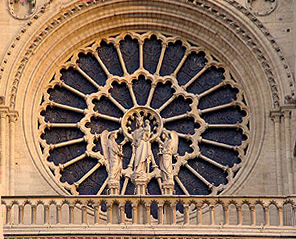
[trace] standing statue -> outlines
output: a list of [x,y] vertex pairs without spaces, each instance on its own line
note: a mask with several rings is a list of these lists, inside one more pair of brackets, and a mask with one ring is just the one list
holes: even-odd
[[174,131],[168,132],[170,131],[165,130],[162,135],[164,141],[160,144],[160,152],[158,153],[159,159],[159,167],[160,167],[163,184],[170,185],[174,185],[173,172],[172,157],[177,155],[178,145],[178,136],[176,132]]
[[134,179],[146,179],[149,172],[149,166],[152,156],[153,158],[152,154],[151,145],[149,141],[151,136],[151,131],[149,123],[149,119],[145,121],[145,127],[144,125],[143,118],[144,117],[140,116],[136,118],[136,128],[134,132],[132,134],[133,138],[134,154]]
[[122,172],[122,149],[120,145],[118,145],[116,141],[117,137],[117,132],[110,132],[110,133],[106,130],[102,132],[101,139],[102,146],[105,159],[107,159],[109,163],[108,174],[108,184],[110,191],[111,189],[111,194],[119,194],[120,183],[120,179]]

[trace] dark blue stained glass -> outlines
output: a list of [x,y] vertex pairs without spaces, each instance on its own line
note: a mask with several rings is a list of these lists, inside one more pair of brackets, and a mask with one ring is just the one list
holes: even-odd
[[135,188],[134,184],[129,181],[126,188],[125,195],[134,195],[135,193]]
[[72,128],[53,128],[49,129],[45,129],[45,133],[42,135],[42,139],[43,138],[46,140],[47,144],[56,144],[62,142],[71,140],[79,138],[81,138],[85,135],[78,129]]
[[182,46],[182,42],[181,41],[177,41],[174,43],[169,43],[167,48],[166,49],[163,60],[162,65],[160,71],[160,75],[163,76],[172,74],[177,67],[184,55],[186,50],[186,48]]
[[123,59],[125,63],[126,68],[129,74],[131,74],[136,71],[139,67],[139,44],[137,40],[136,39],[132,39],[130,36],[126,36],[124,40],[120,41],[120,48]]
[[233,88],[229,85],[225,85],[227,86],[222,87],[207,95],[203,97],[199,100],[199,103],[198,108],[200,109],[204,109],[213,107],[229,103],[237,99],[236,95],[238,92],[239,91],[235,88]]
[[184,97],[180,96],[174,100],[161,112],[161,116],[165,118],[167,118],[178,115],[184,114],[189,111],[191,111],[191,109],[190,105],[192,102],[192,100],[190,99],[184,99]]
[[188,153],[192,153],[193,151],[193,149],[189,146],[193,143],[189,140],[187,140],[183,138],[179,137],[178,148],[178,154],[181,156],[185,155],[186,151]]
[[[84,181],[80,184],[77,190],[78,191],[80,195],[93,195],[97,194],[97,193],[107,178],[108,176],[106,170],[107,169],[103,166],[101,166],[92,174]],[[107,194],[107,190],[105,189],[102,194],[102,195]]]
[[61,70],[61,75],[62,73],[61,80],[63,81],[68,85],[77,90],[85,94],[90,94],[98,91],[98,89],[94,86],[83,76],[77,71],[72,68],[70,68],[66,70],[65,69]]
[[161,41],[157,39],[155,35],[152,35],[150,39],[146,39],[144,42],[143,49],[143,62],[144,68],[150,72],[152,75],[156,71],[160,56],[162,47]]
[[57,167],[59,164],[63,164],[83,154],[86,150],[86,143],[82,142],[84,143],[80,143],[67,146],[66,147],[56,148],[50,151],[50,156],[48,159],[49,162],[53,162]]
[[125,143],[123,147],[123,159],[122,163],[123,165],[123,169],[126,169],[127,168],[130,161],[130,159],[132,155],[132,146],[130,142],[126,143]]
[[82,109],[85,109],[87,106],[85,100],[73,93],[65,89],[58,86],[55,86],[54,89],[49,89],[48,92],[50,95],[50,100],[54,101],[54,102],[70,106]]
[[204,52],[200,52],[196,53],[197,52],[193,52],[189,54],[184,63],[179,71],[177,75],[177,78],[179,85],[184,85],[189,81],[204,67],[207,62],[207,61],[205,58],[205,54]]
[[124,83],[119,84],[119,83],[115,81],[113,82],[112,83],[112,87],[109,91],[112,97],[119,102],[122,106],[126,108],[130,108],[133,107],[132,99],[131,98],[130,93],[126,84]]
[[176,195],[185,195],[185,194],[181,188],[175,180],[174,181],[174,190]]
[[97,50],[98,54],[100,58],[111,74],[119,76],[123,76],[123,72],[117,51],[113,44],[107,44],[104,40],[103,42],[102,40],[101,45]]
[[96,133],[99,134],[103,132],[105,130],[111,131],[116,130],[120,128],[120,124],[113,121],[108,120],[101,118],[96,118],[92,117],[90,122],[86,123],[86,127],[89,128],[91,128],[91,132],[92,134]]
[[246,138],[243,134],[242,130],[240,129],[220,128],[209,128],[211,129],[207,129],[202,135],[202,138],[218,142],[223,143],[230,145],[237,145],[237,146],[241,145],[242,141],[245,140],[246,140]]
[[102,114],[110,116],[117,117],[119,118],[123,116],[123,112],[107,98],[103,96],[98,100],[97,99],[93,100],[94,106],[94,111],[95,111]]
[[72,183],[76,182],[86,174],[92,168],[97,164],[97,160],[92,158],[85,158],[65,168],[64,171],[61,172],[61,182],[67,182],[70,184],[74,184]]
[[147,186],[148,192],[151,195],[161,195],[161,193],[157,180],[154,178],[152,178],[148,184]]
[[205,184],[201,181],[191,172],[186,168],[181,166],[178,176],[189,193],[189,194],[194,195],[206,195],[210,193],[211,192]]
[[[207,162],[202,159],[198,158],[194,158],[196,159],[190,160],[189,159],[188,164],[200,174],[208,181],[211,183],[214,183],[215,186],[219,186],[221,184],[226,184],[227,182],[227,178],[226,180],[227,175],[228,174],[221,169],[216,166],[212,165],[212,164]],[[201,193],[204,194],[210,194],[208,193]]]
[[153,218],[156,219],[158,218],[158,207],[156,203],[152,203],[150,207],[150,212]]
[[162,105],[170,98],[174,95],[172,94],[176,91],[172,88],[171,87],[171,83],[169,82],[164,83],[166,84],[158,83],[155,89],[151,103],[151,107],[155,109],[159,108]]
[[137,100],[137,103],[140,105],[145,105],[147,101],[148,97],[151,87],[151,81],[144,79],[146,78],[142,75],[140,75],[138,79],[133,81],[133,90]]
[[84,114],[78,113],[72,111],[66,110],[56,107],[47,107],[46,110],[41,112],[41,115],[45,117],[45,121],[47,122],[56,123],[75,123],[80,121],[84,116]]
[[104,86],[107,79],[107,76],[97,60],[91,53],[89,53],[86,55],[82,53],[80,53],[79,56],[79,58],[77,62],[80,68],[89,76],[98,84],[101,86]]
[[127,218],[131,219],[132,217],[132,207],[131,203],[126,203],[125,206],[125,214]]
[[199,125],[195,123],[194,124],[194,119],[190,117],[191,118],[185,118],[183,121],[182,119],[173,121],[166,123],[165,123],[164,127],[169,130],[173,130],[180,133],[187,134],[192,134],[192,136],[195,132],[195,129],[200,127],[199,126]]
[[234,124],[238,122],[242,122],[242,118],[247,114],[238,107],[230,107],[228,108],[227,108],[210,112],[202,114],[202,117],[207,123],[212,124]]
[[103,151],[100,138],[98,140],[94,140],[94,143],[95,145],[92,150],[95,152],[99,152],[103,155],[104,154]]
[[213,66],[207,70],[191,84],[188,86],[187,90],[189,93],[198,94],[199,94],[213,87],[218,84],[224,80],[224,69],[222,68],[217,68]]
[[221,164],[226,166],[233,167],[234,163],[239,163],[242,161],[238,158],[238,154],[237,152],[233,150],[215,146],[203,143],[200,143],[199,146],[201,154]]

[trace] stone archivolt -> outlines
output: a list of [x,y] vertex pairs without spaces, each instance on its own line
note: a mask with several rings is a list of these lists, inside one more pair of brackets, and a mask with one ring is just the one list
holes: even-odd
[[[132,32],[113,37],[99,39],[88,47],[82,48],[75,52],[69,61],[64,64],[56,72],[54,78],[45,90],[43,101],[39,110],[39,131],[43,162],[54,171],[54,175],[61,185],[76,195],[81,187],[99,168],[105,166],[109,175],[95,192],[100,195],[108,184],[112,192],[124,195],[130,179],[136,186],[134,193],[145,194],[148,182],[155,178],[162,193],[173,193],[175,181],[184,194],[201,194],[201,191],[188,190],[182,181],[186,180],[180,170],[184,166],[195,178],[205,184],[211,194],[216,194],[224,190],[226,184],[231,183],[235,174],[239,169],[244,161],[245,150],[249,142],[248,112],[240,86],[234,81],[227,67],[205,49],[191,44],[179,37],[167,37],[159,33],[150,32],[143,34]],[[83,176],[71,183],[63,175],[71,166],[90,157],[98,162],[87,170]],[[113,159],[109,152],[111,143],[117,155],[115,160],[123,160],[119,157],[124,157],[128,164],[122,171],[123,184],[120,190],[119,177],[115,183],[113,175],[113,168],[117,173],[117,163],[110,165]],[[195,162],[197,158],[206,163],[205,167],[214,167],[221,171],[226,173],[225,180],[220,182],[201,171]],[[86,151],[72,157],[63,152],[64,148],[74,150],[69,146],[86,142]],[[109,140],[112,134],[120,137],[118,150],[117,143]],[[130,142],[131,154],[123,153],[122,149]],[[62,128],[67,129],[67,136],[59,135],[56,130]],[[169,182],[164,173],[169,167],[172,174]],[[217,155],[221,150],[229,156],[224,160]],[[178,138],[182,139],[188,146],[178,146]],[[81,136],[71,137],[78,129],[83,133]],[[72,113],[82,115],[79,119],[70,118]],[[53,157],[60,158],[59,153],[64,155],[62,159],[54,159]],[[79,103],[74,103],[78,98],[83,101]],[[95,150],[97,144],[101,150]],[[174,156],[175,163],[171,164]],[[225,113],[228,109],[232,113]],[[173,143],[168,142],[169,137]],[[149,194],[154,194],[153,189]],[[158,151],[153,155],[152,151]]]

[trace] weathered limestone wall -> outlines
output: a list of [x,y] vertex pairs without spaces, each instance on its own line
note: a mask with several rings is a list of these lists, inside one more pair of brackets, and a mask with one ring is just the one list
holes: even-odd
[[[51,195],[57,193],[51,188],[35,166],[26,147],[22,146],[27,143],[24,137],[20,123],[23,119],[19,118],[15,126],[15,156],[14,169],[17,176],[14,180],[16,185],[15,190],[12,194],[21,195],[32,194],[30,195],[43,194]],[[268,29],[274,37],[284,53],[292,72],[295,72],[296,65],[295,60],[296,48],[295,44],[296,36],[296,17],[294,13],[296,9],[296,2],[292,0],[278,0],[276,9],[267,16],[258,16],[258,18]],[[265,134],[265,139],[261,154],[261,160],[258,161],[249,178],[242,186],[237,193],[241,195],[252,194],[250,195],[277,194],[276,173],[276,165],[274,144],[275,142],[275,131],[269,130]],[[8,47],[17,34],[27,22],[29,20],[18,20],[12,17],[7,8],[7,0],[0,0],[0,58],[1,62]],[[282,148],[280,155],[281,158],[287,158],[286,140],[284,124],[279,127],[281,138],[279,140]],[[287,166],[285,159],[281,165],[281,169],[283,174],[282,183],[284,187],[281,193],[285,195],[288,191],[289,185],[284,185],[292,175],[285,174],[284,170]],[[52,4],[49,11],[54,11],[58,8],[61,8],[72,1],[60,1],[56,0]],[[270,112],[266,112],[264,119],[268,129],[274,129],[274,122],[270,117]],[[292,152],[292,146],[294,142],[294,134],[295,122],[291,120],[291,124],[288,129],[292,130],[290,136],[291,141],[290,153]],[[37,8],[47,1],[48,0],[37,0]],[[5,95],[5,87],[0,86],[0,96]],[[246,6],[246,0],[236,0],[244,6]],[[291,117],[291,119],[295,118],[295,111]],[[285,119],[281,117],[281,122],[284,123]],[[293,158],[290,154],[289,158]]]

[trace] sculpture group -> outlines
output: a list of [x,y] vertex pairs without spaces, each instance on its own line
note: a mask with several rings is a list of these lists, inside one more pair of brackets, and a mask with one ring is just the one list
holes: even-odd
[[[150,166],[151,162],[155,162],[151,147],[153,132],[151,132],[150,120],[148,119],[144,120],[143,116],[137,114],[136,121],[136,127],[132,133],[132,146],[133,150],[129,165],[133,166],[129,177],[135,185],[135,194],[146,194],[146,186],[151,178],[150,174]],[[160,186],[163,194],[173,194],[174,184],[173,162],[172,164],[173,157],[177,157],[178,143],[178,137],[177,133],[173,131],[163,130],[161,137],[157,141],[159,144],[159,151],[157,157],[158,157],[160,173],[154,177],[160,178],[161,182]],[[122,164],[123,157],[122,144],[117,142],[116,141],[118,135],[118,131],[114,131],[108,132],[106,129],[101,135],[101,142],[104,156],[108,163],[108,185],[110,194],[119,194],[120,186],[120,180],[123,173]]]

